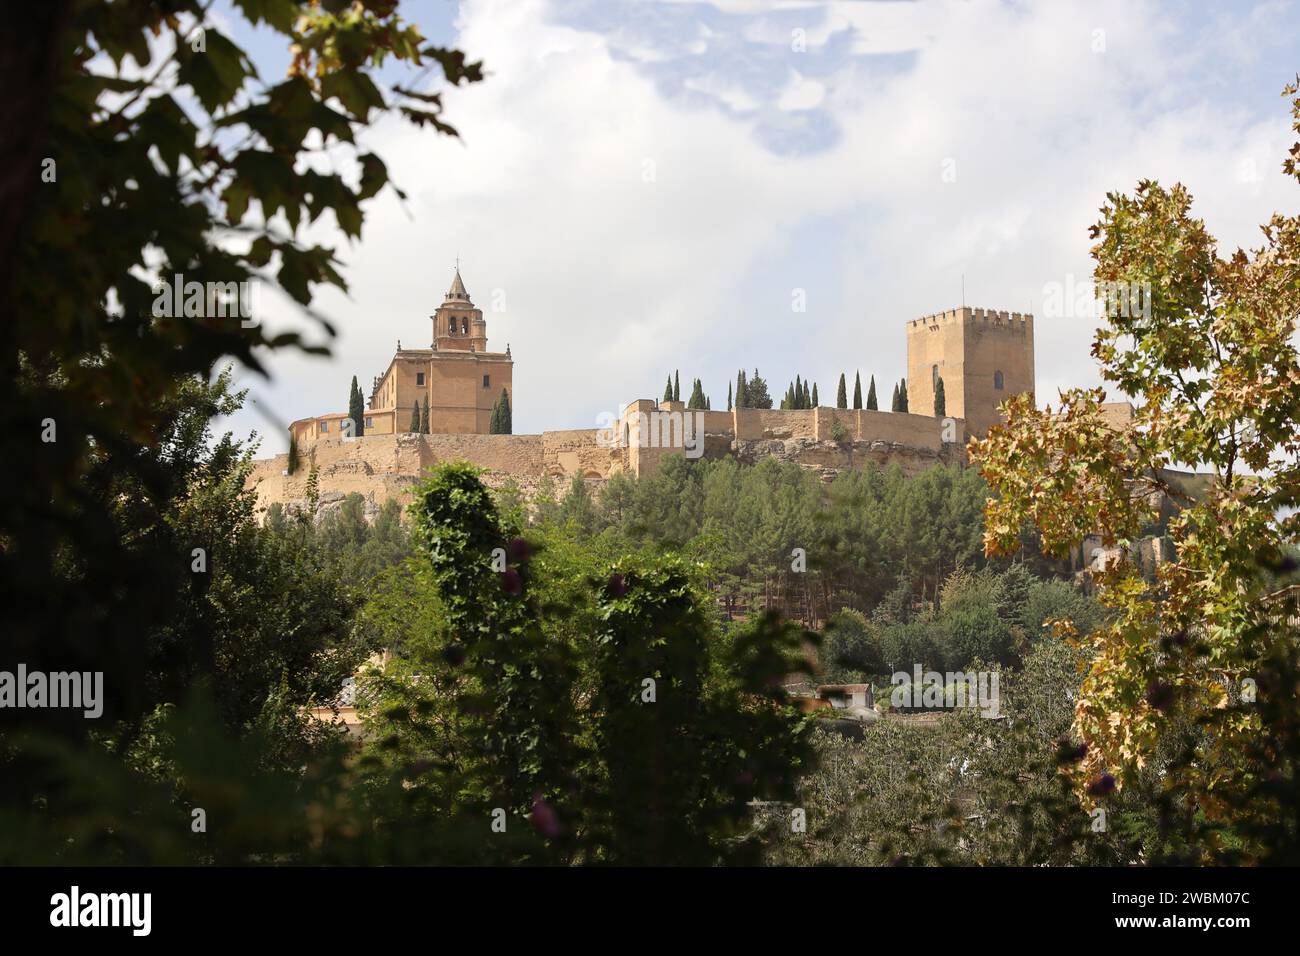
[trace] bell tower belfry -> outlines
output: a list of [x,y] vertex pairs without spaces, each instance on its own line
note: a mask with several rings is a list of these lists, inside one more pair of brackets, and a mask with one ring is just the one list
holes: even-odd
[[432,316],[432,349],[439,350],[487,352],[486,324],[481,310],[475,307],[467,292],[457,267],[454,278],[442,304]]

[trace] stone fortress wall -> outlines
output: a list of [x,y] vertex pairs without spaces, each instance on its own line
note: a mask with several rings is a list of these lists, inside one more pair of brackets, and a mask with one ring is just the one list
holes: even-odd
[[[256,461],[250,480],[263,507],[276,503],[301,507],[306,503],[308,478],[315,469],[320,502],[326,508],[354,492],[363,495],[371,512],[391,498],[409,502],[414,485],[427,470],[442,462],[465,461],[484,469],[486,484],[496,488],[512,482],[529,494],[545,476],[562,483],[576,475],[599,485],[617,473],[651,474],[671,455],[715,459],[730,455],[747,464],[769,457],[792,461],[830,481],[842,469],[861,468],[869,461],[883,467],[897,463],[911,476],[937,463],[965,464],[965,422],[913,414],[827,408],[804,410],[735,409],[729,412],[688,412],[683,403],[639,400],[628,405],[615,427],[550,431],[532,435],[397,433],[348,438],[337,435],[299,442],[300,467],[289,476],[287,453]],[[697,447],[691,431],[684,450],[680,434],[685,415],[704,427]],[[639,430],[648,421],[662,428],[643,439]],[[668,448],[659,439],[667,435]]]
[[[597,428],[542,432],[537,435],[487,434],[494,399],[503,388],[513,405],[512,354],[487,352],[486,322],[471,301],[457,270],[443,303],[433,316],[431,349],[398,349],[385,375],[374,380],[365,435],[355,439],[339,434],[345,412],[299,420],[289,429],[299,451],[300,467],[289,476],[287,453],[256,462],[252,477],[261,505],[306,503],[308,477],[315,471],[320,502],[325,508],[354,492],[363,494],[372,510],[391,498],[408,499],[418,478],[439,462],[465,461],[486,469],[485,480],[495,488],[512,481],[528,494],[545,478],[564,481],[576,476],[598,484],[619,473],[653,475],[670,455],[709,459],[731,456],[750,464],[768,456],[794,462],[830,481],[841,469],[898,464],[911,476],[939,463],[966,464],[966,439],[983,435],[999,418],[998,405],[1011,395],[1034,390],[1033,316],[964,307],[907,322],[909,413],[828,407],[794,410],[740,408],[729,411],[687,410],[684,403],[638,399]],[[410,423],[417,402],[429,407],[429,434],[419,434]],[[944,381],[945,416],[934,416],[936,384]]]

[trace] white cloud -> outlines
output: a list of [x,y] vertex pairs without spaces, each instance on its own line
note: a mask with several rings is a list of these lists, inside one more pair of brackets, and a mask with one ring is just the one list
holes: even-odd
[[[912,51],[908,67],[882,73],[874,55],[817,60],[813,45],[796,72],[777,45],[756,41],[752,59],[734,53],[746,29],[788,37],[785,21],[668,24],[657,47],[650,32],[609,37],[564,21],[541,0],[473,0],[462,5],[456,44],[486,62],[487,80],[447,95],[448,116],[464,136],[457,142],[387,122],[368,137],[410,199],[405,208],[387,193],[367,217],[364,243],[346,251],[351,298],[327,294],[319,304],[342,328],[334,360],[275,359],[276,381],[266,396],[285,419],[343,408],[351,374],[365,386],[385,368],[397,339],[423,345],[458,254],[470,293],[486,312],[493,289],[504,289],[508,311],[487,314],[492,348],[510,342],[515,359],[516,431],[591,426],[598,411],[659,393],[667,371],[702,377],[718,409],[737,366],[761,367],[777,392],[799,371],[831,395],[841,369],[874,373],[884,394],[905,371],[904,321],[958,303],[964,273],[969,304],[1023,311],[1040,304],[1044,283],[1090,275],[1088,230],[1108,190],[1129,190],[1143,176],[1188,183],[1212,231],[1232,244],[1251,242],[1273,209],[1295,209],[1295,188],[1277,170],[1291,139],[1282,100],[1226,106],[1207,100],[1189,78],[1217,62],[1213,38],[1183,46],[1158,5],[1126,2],[1016,6],[986,2],[835,4],[818,20],[801,4],[823,36],[853,26],[855,51]],[[1085,323],[1042,318],[1036,327],[1039,394],[1094,380]],[[809,313],[792,315],[788,291],[808,287]],[[730,2],[729,12],[772,18],[772,7]],[[682,89],[706,92],[740,114],[681,96]],[[711,6],[672,5],[671,13],[704,16]],[[1092,53],[1093,29],[1106,29],[1106,53]],[[1269,30],[1267,18],[1247,17],[1241,30]],[[682,56],[707,36],[709,57]],[[955,161],[955,182],[941,177],[947,159]],[[1259,178],[1241,179],[1248,158]]]

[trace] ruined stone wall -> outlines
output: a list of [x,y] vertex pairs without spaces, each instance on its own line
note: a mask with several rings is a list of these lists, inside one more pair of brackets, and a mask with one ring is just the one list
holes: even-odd
[[608,439],[597,440],[597,429],[545,432],[540,436],[543,469],[544,473],[553,477],[577,475],[592,479],[607,479],[616,468],[615,463],[621,461],[621,453],[607,444]]

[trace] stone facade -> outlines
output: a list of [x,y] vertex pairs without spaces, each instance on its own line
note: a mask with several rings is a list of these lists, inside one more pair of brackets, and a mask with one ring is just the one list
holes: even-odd
[[[496,488],[510,481],[528,493],[545,477],[562,480],[577,476],[595,484],[621,473],[644,475],[657,471],[669,455],[712,460],[730,455],[745,463],[769,457],[792,461],[830,480],[843,469],[897,464],[913,475],[937,463],[966,464],[965,440],[998,421],[997,405],[1009,395],[1034,389],[1032,316],[963,308],[908,322],[909,413],[823,407],[802,410],[736,409],[729,411],[687,410],[684,403],[636,399],[602,427],[521,435],[487,435],[491,411],[503,387],[513,403],[511,354],[488,352],[486,323],[466,292],[458,270],[441,307],[431,316],[433,340],[429,349],[399,349],[371,392],[364,437],[352,438],[342,433],[343,412],[297,421],[290,428],[301,458],[299,470],[289,476],[287,454],[256,462],[252,479],[262,504],[305,502],[308,477],[314,469],[323,506],[357,491],[375,508],[390,498],[407,499],[420,474],[443,461],[467,461],[484,469],[487,483]],[[412,434],[412,410],[429,398],[431,434]],[[933,380],[944,377],[947,416],[934,418]],[[1117,423],[1133,412],[1126,404],[1107,407]]]
[[1002,419],[997,409],[1009,396],[1035,391],[1033,315],[963,307],[912,320],[907,324],[908,366],[907,386],[909,409],[914,414],[934,415],[936,384],[941,377],[944,383],[946,414],[966,420],[972,435],[982,437]]
[[[488,434],[492,411],[503,389],[513,405],[512,360],[508,345],[505,353],[488,351],[486,321],[470,299],[458,270],[442,304],[431,317],[432,335],[430,348],[402,348],[401,342],[383,375],[375,377],[365,413],[364,434],[369,435],[411,433],[417,409],[422,410],[428,401],[430,434]],[[300,420],[290,426],[290,434],[300,447],[307,443],[338,434],[347,415],[344,411]]]

